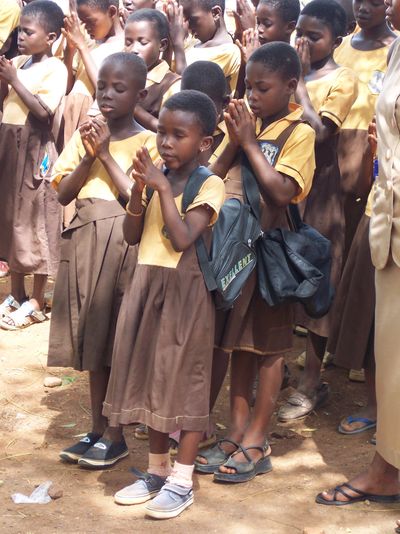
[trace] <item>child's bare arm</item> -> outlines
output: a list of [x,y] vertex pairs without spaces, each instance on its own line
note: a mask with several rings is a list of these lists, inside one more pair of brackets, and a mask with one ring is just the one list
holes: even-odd
[[240,147],[236,144],[230,140],[216,161],[212,163],[209,167],[212,172],[221,178],[225,178],[234,161]]
[[135,174],[135,161],[134,163],[132,175],[135,179],[135,182],[132,188],[130,199],[127,205],[127,214],[124,220],[123,227],[123,233],[125,241],[130,245],[136,245],[140,240],[143,230],[145,210],[142,205],[142,195],[144,184],[142,180]]
[[93,150],[87,137],[90,127],[90,123],[85,123],[79,128],[82,140],[85,150],[85,154],[84,156],[73,172],[63,178],[59,183],[57,189],[58,201],[65,206],[67,205],[76,198],[79,192],[87,180],[91,167],[95,159],[95,155]]
[[213,213],[205,206],[200,206],[191,210],[182,218],[177,208],[170,183],[162,172],[153,165],[147,149],[143,148],[138,152],[135,164],[136,171],[135,180],[138,175],[142,181],[149,187],[158,191],[163,218],[168,235],[172,245],[175,251],[180,252],[185,250],[191,246],[204,231],[209,224]]
[[183,10],[181,5],[180,7],[175,0],[169,0],[165,10],[169,22],[171,41],[174,54],[175,64],[175,72],[181,75],[187,66],[184,46],[184,42],[185,36],[184,27]]
[[256,140],[254,120],[247,108],[243,100],[233,100],[229,106],[226,121],[230,137],[242,148],[247,157],[258,182],[260,189],[261,195],[268,199],[273,201],[277,206],[287,206],[299,193],[299,186],[292,178],[279,172],[267,161]]
[[137,121],[145,128],[154,132],[157,132],[158,119],[156,118],[148,112],[141,106],[138,103],[135,107],[134,116]]
[[69,39],[65,29],[61,29],[66,39],[66,46],[64,52],[64,63],[66,67],[68,72],[67,87],[66,93],[68,94],[72,89],[75,82],[75,75],[73,69],[73,62],[76,52],[76,48]]
[[0,79],[3,83],[11,85],[32,114],[39,120],[46,123],[50,118],[48,110],[43,104],[42,106],[40,99],[32,94],[20,81],[17,75],[17,70],[11,61],[2,56],[0,58]]
[[99,118],[95,118],[91,122],[90,132],[88,134],[88,139],[96,157],[100,160],[110,177],[113,183],[118,190],[119,194],[126,200],[129,198],[132,185],[131,181],[112,156],[109,151],[110,133],[107,123],[103,120]]

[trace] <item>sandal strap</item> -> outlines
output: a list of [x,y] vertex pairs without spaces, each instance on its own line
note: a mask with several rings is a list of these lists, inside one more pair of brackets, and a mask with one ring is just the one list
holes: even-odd
[[341,485],[341,486],[349,489],[355,493],[356,493],[360,496],[365,496],[366,494],[366,493],[359,489],[355,488],[347,482],[346,482]]
[[241,452],[245,457],[249,464],[250,463],[254,462],[254,461],[250,456],[247,451],[250,450],[254,449],[255,450],[259,450],[264,456],[265,450],[265,446],[253,445],[244,447],[241,445],[239,445],[238,450],[234,452],[231,456],[232,457]]
[[237,448],[239,448],[240,445],[236,442],[235,441],[228,438],[220,438],[215,444],[219,446],[221,443],[225,442],[229,443],[233,445]]
[[[334,499],[336,502],[337,498],[336,499],[337,493],[338,493],[344,496],[348,501],[352,501],[361,497],[365,496],[365,493],[359,490],[358,490],[349,484],[347,483],[343,483],[343,484],[334,488]],[[345,491],[345,487],[359,495],[354,496]]]
[[29,318],[33,318],[35,322],[42,322],[46,320],[45,314],[41,311],[36,311],[33,306],[29,301],[25,301],[18,309],[10,313],[7,318],[13,320],[14,326],[18,327],[25,326],[29,324]]

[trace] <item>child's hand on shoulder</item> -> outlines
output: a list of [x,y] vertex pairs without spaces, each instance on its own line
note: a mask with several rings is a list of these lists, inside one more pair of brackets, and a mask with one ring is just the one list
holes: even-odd
[[8,84],[12,85],[17,79],[17,70],[13,63],[4,56],[0,56],[0,79]]
[[224,115],[230,140],[235,145],[240,146],[244,149],[249,145],[253,144],[256,140],[255,127],[255,119],[251,114],[243,100],[232,99]]
[[162,171],[154,165],[147,148],[143,147],[136,153],[136,158],[133,162],[132,176],[136,182],[141,182],[145,185],[159,192],[163,190],[164,188],[169,186],[169,182]]
[[84,35],[81,30],[80,26],[79,19],[76,12],[70,12],[72,13],[64,18],[64,28],[61,29],[62,33],[66,39],[68,48],[74,48],[82,49],[86,44]]
[[301,37],[296,40],[295,47],[301,64],[302,70],[301,74],[303,78],[309,74],[311,70],[311,65],[310,52],[309,43],[307,39]]
[[96,155],[94,149],[90,141],[90,134],[92,126],[92,122],[93,121],[89,120],[84,123],[82,123],[79,127],[79,131],[81,138],[82,143],[86,153],[86,156],[93,159],[97,156]]

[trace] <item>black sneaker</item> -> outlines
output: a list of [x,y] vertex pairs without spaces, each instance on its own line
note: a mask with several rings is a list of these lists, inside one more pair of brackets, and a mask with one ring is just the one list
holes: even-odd
[[93,469],[101,469],[113,466],[115,464],[129,454],[129,450],[123,437],[121,442],[116,443],[101,437],[78,461],[78,465],[84,468]]
[[72,446],[61,451],[59,455],[61,459],[67,462],[72,463],[77,463],[80,458],[101,438],[101,434],[89,433],[85,436],[78,442]]

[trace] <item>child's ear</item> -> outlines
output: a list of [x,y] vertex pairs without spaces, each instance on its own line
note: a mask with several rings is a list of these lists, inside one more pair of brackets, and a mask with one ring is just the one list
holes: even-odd
[[169,44],[169,42],[168,38],[165,38],[161,39],[159,48],[160,52],[160,53],[164,53],[168,48]]
[[139,103],[143,101],[146,97],[148,93],[147,89],[141,89],[143,90],[139,91],[138,96],[137,103]]
[[57,34],[55,32],[51,32],[47,34],[47,40],[49,44],[49,46],[52,46],[57,39]]
[[200,145],[200,151],[203,152],[204,152],[208,150],[212,147],[213,141],[213,136],[205,136],[207,137],[203,137],[203,138]]
[[231,96],[227,94],[227,95],[224,96],[222,101],[223,105],[223,109],[227,109],[226,108],[229,104],[231,100]]
[[220,6],[213,6],[211,9],[211,13],[216,23],[217,22],[218,22],[222,16],[222,10]]
[[293,95],[296,91],[298,83],[298,81],[296,78],[292,78],[287,82],[287,86],[289,94]]
[[333,45],[332,50],[334,50],[339,47],[343,40],[343,38],[341,37],[337,37],[334,42]]
[[289,38],[294,31],[296,27],[297,21],[291,21],[287,23],[286,30],[287,36],[288,34]]
[[112,5],[108,7],[108,13],[110,17],[111,18],[115,18],[113,17],[118,16],[118,8],[116,6]]

